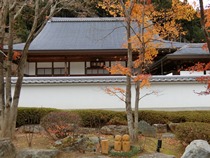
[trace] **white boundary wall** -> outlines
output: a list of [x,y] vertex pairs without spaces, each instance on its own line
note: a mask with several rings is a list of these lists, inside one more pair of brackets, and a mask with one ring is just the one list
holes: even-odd
[[[63,109],[112,109],[125,108],[124,102],[120,101],[117,97],[108,95],[104,90],[107,87],[116,87],[125,88],[125,85],[122,83],[63,83],[62,84],[60,80],[58,83],[43,83],[23,84],[19,106],[22,107],[47,107]],[[154,109],[165,108],[188,108],[186,109],[195,108],[210,108],[210,96],[200,96],[193,91],[199,92],[205,89],[205,85],[197,83],[196,81],[186,82],[177,82],[151,82],[151,87],[143,89],[142,92],[143,95],[152,91],[156,91],[159,93],[156,95],[150,95],[143,98],[140,102],[140,108],[150,108]],[[132,88],[132,95],[135,96],[134,85]],[[133,96],[132,102],[134,108],[134,98]]]

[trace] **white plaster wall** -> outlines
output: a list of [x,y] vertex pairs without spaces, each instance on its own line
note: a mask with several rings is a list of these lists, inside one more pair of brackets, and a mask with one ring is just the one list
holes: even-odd
[[70,75],[84,75],[85,73],[85,63],[83,62],[71,62],[70,65]]
[[180,71],[180,75],[183,76],[188,76],[190,75],[197,76],[195,75],[199,76],[204,75],[204,74],[203,70],[202,72],[192,71]]
[[52,63],[50,62],[37,62],[37,67],[40,68],[52,68]]
[[[53,65],[54,63],[54,67],[59,67],[57,68],[64,67],[65,67],[65,62],[54,62]],[[68,67],[68,62],[67,65]]]
[[[124,85],[114,84],[107,84],[103,85],[97,84],[71,84],[43,85],[23,85],[21,93],[20,104],[19,102],[20,107],[49,107],[63,109],[83,109],[116,108],[124,108],[125,106],[124,102],[120,101],[117,97],[106,94],[104,90],[107,87],[119,87],[124,88]],[[142,89],[142,96],[147,93],[153,91],[153,90],[159,93],[156,95],[150,95],[144,98],[140,102],[140,108],[188,108],[203,107],[210,108],[210,96],[200,96],[194,93],[194,91],[200,92],[205,89],[204,85],[197,83],[153,83],[151,87],[147,89]],[[136,96],[135,95],[134,86],[132,90],[132,96]],[[134,97],[132,99],[132,104],[134,104]]]
[[29,74],[29,63],[27,61],[26,63],[24,71],[24,74]]
[[34,62],[30,63],[32,62],[28,63],[28,68],[29,70],[27,74],[30,75],[35,75],[35,70],[36,72],[35,68],[36,70],[35,63]]

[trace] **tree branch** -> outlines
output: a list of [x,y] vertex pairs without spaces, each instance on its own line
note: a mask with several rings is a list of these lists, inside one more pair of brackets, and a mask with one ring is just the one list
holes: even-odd
[[24,3],[21,7],[16,13],[14,17],[14,19],[18,19],[17,18],[21,13],[23,9],[27,4],[27,0],[25,0],[25,1]]

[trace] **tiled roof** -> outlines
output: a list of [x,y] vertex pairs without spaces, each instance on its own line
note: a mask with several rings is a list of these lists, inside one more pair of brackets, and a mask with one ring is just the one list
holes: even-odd
[[[48,22],[44,28],[41,32],[33,41],[30,46],[29,51],[54,51],[58,50],[65,51],[99,50],[124,50],[123,45],[126,40],[126,34],[125,23],[123,18],[107,18],[109,17],[103,18],[58,18],[55,17],[48,21]],[[180,48],[187,43],[172,42],[163,40],[159,41],[159,40],[154,42],[159,42],[163,43],[160,48]],[[24,43],[14,44],[14,50],[22,50],[24,46]],[[158,39],[158,34],[154,38]],[[138,28],[134,28],[134,30]]]
[[[25,77],[23,81],[23,84],[79,84],[81,83],[88,84],[95,83],[93,84],[114,83],[125,83],[126,81],[126,77],[124,76],[99,76],[85,77],[81,76],[83,77]],[[169,83],[178,82],[195,82],[198,76],[154,76],[149,80],[152,82],[171,82]],[[12,83],[14,83],[16,82],[16,78],[12,78]]]
[[209,54],[209,52],[208,52],[201,47],[205,44],[203,43],[190,43],[188,44],[187,44],[181,48],[177,50],[177,51],[172,54],[173,55],[196,55]]

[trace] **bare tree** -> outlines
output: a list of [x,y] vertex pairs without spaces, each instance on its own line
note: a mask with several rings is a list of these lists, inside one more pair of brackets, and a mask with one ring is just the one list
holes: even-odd
[[[18,12],[14,9],[16,9],[17,1],[15,0],[5,0],[1,5],[0,18],[0,22],[1,26],[6,26],[6,15],[9,14],[9,33],[8,48],[8,52],[6,57],[4,60],[3,47],[4,35],[5,33],[4,28],[6,27],[1,27],[0,34],[0,38],[1,44],[0,42],[1,49],[0,64],[0,84],[0,106],[1,110],[0,133],[0,137],[6,137],[13,138],[16,125],[17,111],[21,88],[24,75],[24,69],[27,59],[28,50],[30,45],[32,41],[38,34],[42,30],[49,18],[50,18],[57,12],[62,8],[58,8],[58,5],[65,1],[53,0],[46,1],[44,0],[37,0],[33,1],[29,1],[29,3],[33,3],[32,5],[35,11],[34,14],[34,18],[33,25],[31,29],[30,33],[23,49],[20,60],[18,64],[17,76],[17,80],[15,84],[14,94],[12,97],[11,88],[11,67],[13,55],[13,35],[14,33],[13,26],[15,22],[15,18],[20,14],[25,4],[25,2]],[[6,74],[5,85],[4,82],[4,71],[6,70]],[[4,67],[4,62],[6,62],[6,69]],[[41,23],[40,20],[40,19],[44,19]],[[48,15],[47,18],[45,18],[46,15]],[[15,16],[15,11],[17,13]]]
[[[123,12],[125,19],[126,24],[125,27],[126,27],[127,41],[128,41],[127,44],[128,49],[127,50],[127,67],[131,73],[133,65],[132,50],[132,44],[130,41],[132,29],[131,26],[132,19],[131,18],[132,10],[134,6],[135,2],[135,0],[130,0],[129,7],[126,7],[126,5],[124,1],[122,0],[120,0],[120,2]],[[131,140],[134,141],[135,137],[135,135],[133,125],[133,118],[131,102],[131,76],[128,72],[128,74],[126,74],[126,101],[125,99],[126,109],[127,117],[129,133]]]

